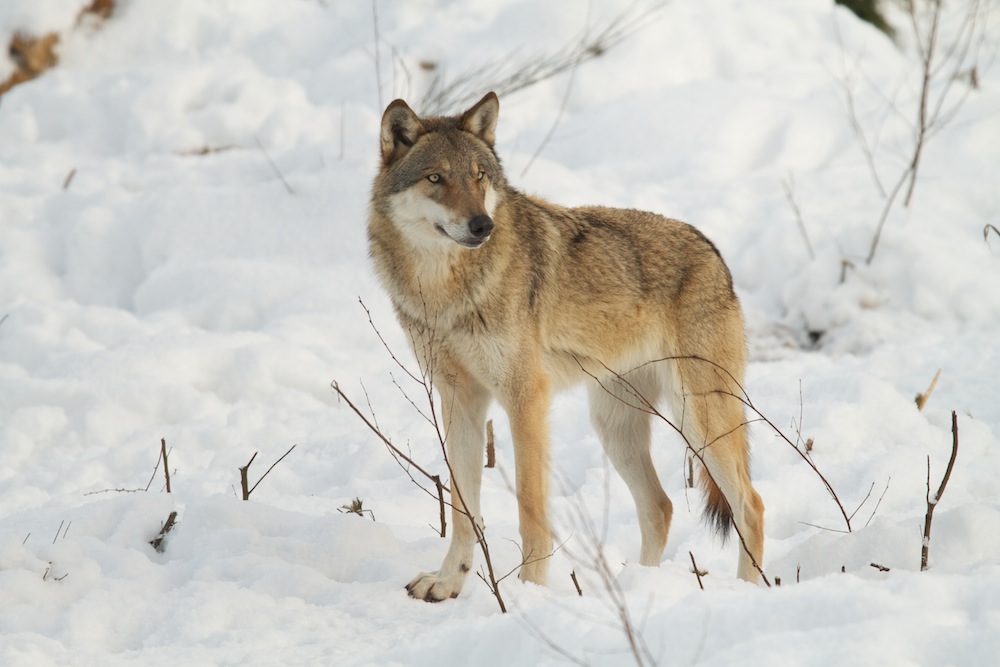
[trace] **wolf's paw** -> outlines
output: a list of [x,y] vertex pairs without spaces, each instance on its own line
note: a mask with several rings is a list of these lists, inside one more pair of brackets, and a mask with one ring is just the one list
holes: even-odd
[[460,572],[448,577],[439,571],[430,573],[422,573],[406,585],[406,590],[411,597],[429,602],[437,602],[458,596],[464,583],[466,572]]

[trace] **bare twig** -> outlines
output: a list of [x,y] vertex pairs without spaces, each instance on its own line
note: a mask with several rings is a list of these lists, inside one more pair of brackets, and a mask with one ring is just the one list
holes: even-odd
[[419,105],[424,115],[435,115],[443,113],[450,109],[470,104],[480,97],[484,88],[489,88],[502,97],[544,81],[602,55],[606,52],[649,23],[651,16],[661,9],[662,3],[657,2],[647,7],[639,7],[637,3],[633,3],[605,25],[600,31],[595,32],[588,27],[580,38],[572,41],[551,55],[535,56],[523,61],[512,62],[509,58],[500,59],[468,71],[446,84],[440,74],[433,80]]
[[444,490],[445,488],[440,479],[440,475],[434,475],[433,477],[438,495],[439,505],[440,535],[443,539],[447,533],[446,504],[444,497]]
[[177,515],[177,511],[172,511],[162,526],[160,531],[156,537],[148,543],[158,552],[162,553],[164,548],[163,546],[163,542],[167,534],[174,528]]
[[[1000,231],[997,227],[992,224],[985,224],[983,231],[984,240],[988,245],[989,241],[989,232],[992,231],[1000,238]],[[0,323],[2,323],[1,319]]]
[[248,478],[248,469],[257,456],[258,452],[255,452],[246,465],[239,468],[240,478],[241,483],[242,499],[248,502],[250,493]]
[[486,468],[495,468],[495,444],[493,424],[492,418],[486,422]]
[[[62,533],[62,539],[65,539],[67,533],[69,529],[72,524],[72,520],[67,524],[63,519],[57,529],[54,539],[52,543],[55,544],[58,539],[60,539],[60,533]],[[65,523],[65,531],[62,530]]]
[[372,0],[372,12],[374,36],[374,58],[378,105],[379,110],[384,109],[382,94],[382,85],[380,61],[380,47],[381,37],[379,28],[377,6],[377,0]]
[[941,374],[941,369],[938,369],[927,390],[923,393],[918,393],[914,400],[919,411],[922,411],[933,392]]
[[578,596],[583,597],[583,592],[577,578],[575,569],[571,571],[570,577],[578,594]]
[[860,510],[867,502],[870,498],[873,490],[874,490],[875,483],[873,481],[870,486],[869,490],[864,498],[853,512],[851,513],[849,518],[853,520],[854,518]]
[[168,453],[166,447],[165,438],[161,438],[161,458],[163,462],[165,481],[165,488],[167,493],[171,493],[171,482],[168,461]]
[[952,450],[946,470],[936,493],[931,498],[930,491],[930,455],[927,459],[927,508],[925,518],[921,555],[921,571],[928,570],[928,563],[931,527],[933,513],[943,494],[952,473],[958,450],[959,442],[957,413],[952,410]]
[[693,552],[689,551],[689,555],[691,560],[693,571],[697,579],[700,589],[704,591],[704,587],[702,579],[703,573],[698,567],[694,557]]
[[888,490],[889,486],[891,482],[891,475],[887,480],[885,488],[879,498],[868,520],[865,524],[865,528],[869,525],[876,515],[880,505],[886,494]]
[[264,155],[274,172],[282,182],[288,194],[293,195],[296,193],[289,184],[281,171],[269,154],[258,137],[255,137],[256,142],[263,155]]
[[576,69],[575,65],[570,71],[569,78],[565,92],[555,118],[544,138],[530,158],[521,173],[522,179],[524,177],[536,159],[551,139],[564,114],[575,79]]
[[77,172],[76,168],[72,168],[66,177],[63,183],[62,188],[64,190],[68,190]]
[[[977,58],[978,48],[985,36],[980,0],[969,0],[962,22],[952,42],[945,46],[943,53],[939,41],[943,1],[933,0],[925,4],[931,9],[927,18],[918,17],[918,2],[906,2],[914,39],[920,59],[920,85],[913,126],[912,148],[909,159],[895,186],[886,198],[866,260],[867,265],[872,263],[885,222],[897,196],[905,185],[906,191],[901,204],[908,209],[911,204],[924,150],[928,141],[954,119],[969,93],[974,87],[975,79],[971,77],[969,83],[954,102],[950,102],[953,85],[962,79],[961,74],[968,67],[967,58]],[[970,71],[976,71],[974,61]]]
[[815,254],[799,207],[795,195],[794,176],[790,173],[788,177],[782,181],[782,184],[785,196],[794,214],[795,219],[806,246],[810,259],[815,259]]
[[[344,400],[354,413],[359,417],[372,433],[376,435],[390,451],[396,460],[401,460],[432,482],[439,477],[430,473],[424,469],[397,447],[385,436],[382,433],[378,426],[368,419],[343,391],[339,386],[338,381],[333,381],[330,386],[340,399]],[[408,468],[401,465],[408,473]],[[450,491],[445,485],[443,489]]]
[[[252,493],[268,474],[285,458],[298,446],[294,443],[281,457],[276,460],[249,490],[247,493],[247,498],[251,492]],[[249,462],[246,467],[249,468]]]
[[110,488],[87,492],[83,493],[84,496],[97,495],[107,493],[137,493],[144,492],[146,489],[137,488],[131,489],[118,487],[120,488]]
[[597,590],[598,598],[603,592],[603,600],[617,619],[616,627],[622,632],[627,642],[629,651],[636,665],[640,667],[651,666],[656,664],[643,635],[633,618],[624,592],[606,556],[604,548],[604,533],[607,527],[607,518],[605,517],[604,528],[599,532],[585,504],[581,501],[573,505],[578,525],[583,539],[577,542],[581,552],[569,555],[597,575],[600,585]]

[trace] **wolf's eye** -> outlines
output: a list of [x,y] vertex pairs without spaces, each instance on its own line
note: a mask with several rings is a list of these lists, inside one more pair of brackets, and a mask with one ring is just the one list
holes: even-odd
[[432,183],[436,183],[440,182],[441,178],[439,174],[435,173],[433,173],[429,175],[428,174],[427,179]]
[[482,181],[485,175],[485,171],[481,170],[479,170],[477,177],[478,181]]

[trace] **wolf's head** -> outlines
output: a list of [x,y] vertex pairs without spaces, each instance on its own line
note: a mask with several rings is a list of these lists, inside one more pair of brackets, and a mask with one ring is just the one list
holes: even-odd
[[424,247],[442,243],[455,243],[467,248],[477,248],[488,240],[494,229],[493,216],[506,183],[493,147],[499,104],[496,94],[490,92],[481,101],[460,116],[420,119],[403,100],[397,99],[388,106],[383,115],[380,133],[382,168],[375,184],[374,202],[415,246]]

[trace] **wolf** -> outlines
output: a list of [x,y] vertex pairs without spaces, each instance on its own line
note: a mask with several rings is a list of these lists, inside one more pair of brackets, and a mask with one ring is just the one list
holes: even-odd
[[509,184],[494,147],[500,101],[492,91],[460,116],[420,118],[403,100],[394,100],[384,111],[380,133],[381,163],[373,184],[368,221],[369,249],[377,277],[387,292],[423,369],[439,394],[452,489],[453,535],[440,569],[418,575],[406,587],[412,597],[434,602],[458,596],[469,573],[482,524],[480,501],[486,413],[494,399],[507,412],[513,442],[519,526],[524,558],[519,577],[544,586],[553,542],[547,507],[550,434],[547,419],[553,393],[579,382],[588,382],[590,418],[606,454],[634,497],[641,533],[640,564],[658,567],[664,552],[673,509],[651,461],[651,416],[665,402],[676,428],[701,465],[707,518],[724,533],[733,524],[740,538],[738,577],[757,582],[763,558],[763,502],[750,483],[748,435],[741,396],[746,358],[744,323],[730,273],[715,245],[691,225],[648,212],[592,206],[568,209],[520,192]]

